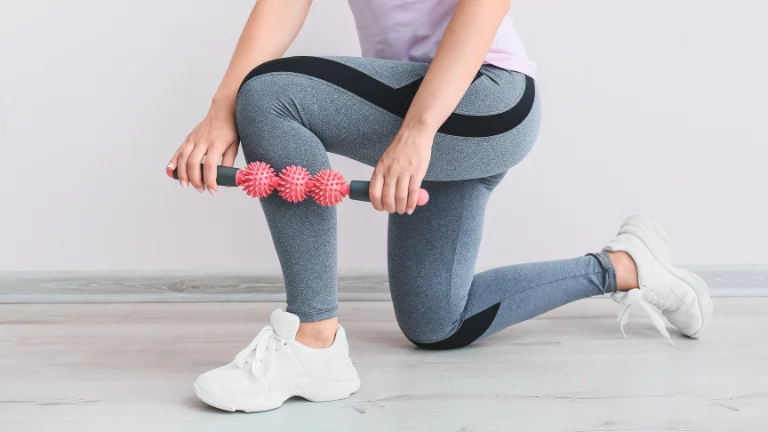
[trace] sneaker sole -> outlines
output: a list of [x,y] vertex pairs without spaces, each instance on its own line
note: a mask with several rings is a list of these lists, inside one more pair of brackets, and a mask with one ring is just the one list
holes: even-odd
[[361,383],[353,366],[344,373],[347,377],[337,375],[331,376],[319,376],[307,378],[298,383],[293,389],[283,392],[273,392],[262,395],[251,395],[220,393],[211,393],[202,391],[195,382],[194,391],[197,397],[206,404],[224,411],[233,412],[240,411],[248,413],[269,411],[279,408],[287,400],[295,396],[301,397],[312,402],[325,402],[346,399],[360,388]]
[[[713,314],[713,306],[708,286],[701,277],[691,271],[674,267],[668,259],[660,259],[661,253],[654,246],[653,242],[647,242],[643,235],[638,235],[634,230],[625,232],[635,235],[646,247],[654,258],[658,262],[670,273],[674,276],[679,279],[692,289],[697,300],[698,309],[702,320],[702,325],[697,331],[690,335],[685,335],[691,338],[698,338],[698,335],[709,327],[711,323]],[[620,229],[621,233],[625,227],[635,227],[640,225],[644,231],[653,236],[658,236],[663,242],[668,249],[670,243],[666,233],[662,227],[655,221],[648,217],[640,216],[634,216],[627,219]]]

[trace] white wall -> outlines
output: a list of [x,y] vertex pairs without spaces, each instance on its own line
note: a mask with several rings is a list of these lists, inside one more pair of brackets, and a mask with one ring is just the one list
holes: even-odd
[[[529,158],[511,172],[490,203],[479,267],[571,256],[599,249],[627,213],[646,212],[663,221],[675,242],[678,261],[687,264],[768,263],[768,207],[765,196],[768,135],[765,130],[768,68],[764,47],[768,34],[762,18],[768,13],[766,2],[699,0],[620,2],[612,0],[514,0],[512,11],[532,57],[539,63],[545,118],[541,139]],[[233,189],[212,197],[180,188],[165,177],[163,167],[176,147],[204,113],[251,5],[251,0],[102,2],[97,0],[45,1],[0,0],[0,270],[249,270],[275,272],[278,266],[258,203]],[[360,203],[347,202],[340,206],[340,266],[343,270],[380,271],[385,268],[385,217]],[[309,21],[289,54],[359,54],[353,20],[343,1],[316,0]],[[365,178],[371,170],[341,157],[332,160],[347,178]]]

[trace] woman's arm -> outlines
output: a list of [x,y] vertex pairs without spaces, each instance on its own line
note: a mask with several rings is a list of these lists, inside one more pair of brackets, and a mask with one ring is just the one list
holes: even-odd
[[510,6],[510,0],[461,0],[451,19],[428,71],[417,93],[405,118],[404,128],[413,124],[426,127],[436,132],[455,109],[482,65],[500,25]]
[[234,113],[234,105],[238,89],[246,75],[254,68],[264,62],[282,57],[299,32],[306,19],[312,0],[258,0],[251,13],[238,42],[226,73],[213,99],[213,105],[224,107]]
[[[258,0],[253,9],[238,42],[228,68],[220,85],[214,96],[208,113],[201,123],[191,132],[175,154],[168,165],[169,170],[178,168],[178,176],[182,187],[192,184],[200,193],[207,187],[210,193],[216,194],[216,166],[220,160],[223,165],[232,166],[237,154],[239,142],[235,125],[235,101],[240,84],[250,70],[267,61],[281,57],[296,37],[306,19],[312,0]],[[204,184],[199,166],[205,158]]]
[[410,214],[416,207],[420,185],[427,170],[434,137],[440,127],[455,109],[482,65],[485,57],[491,46],[497,31],[510,6],[510,0],[461,0],[455,10],[433,60],[404,120],[402,127],[374,170],[370,192],[371,201],[378,210]]

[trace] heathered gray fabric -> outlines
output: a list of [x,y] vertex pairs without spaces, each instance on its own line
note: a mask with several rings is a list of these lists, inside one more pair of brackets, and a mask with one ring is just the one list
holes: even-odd
[[[389,269],[390,285],[397,318],[402,330],[411,340],[427,343],[441,340],[454,333],[463,320],[501,301],[500,311],[486,335],[574,300],[615,290],[615,278],[607,256],[593,255],[562,261],[504,267],[474,275],[474,266],[481,239],[484,212],[488,197],[508,169],[523,159],[533,146],[539,129],[540,99],[537,93],[532,112],[517,128],[492,137],[468,138],[439,133],[434,142],[432,158],[424,185],[431,195],[428,205],[418,208],[413,215],[391,215],[389,223]],[[267,161],[278,171],[291,164],[305,166],[312,173],[330,167],[327,151],[374,166],[402,124],[402,119],[332,84],[310,76],[282,71],[255,76],[242,86],[235,113],[246,161]],[[285,279],[288,309],[306,322],[330,318],[337,315],[337,277],[336,208],[323,208],[310,200],[294,205],[274,195],[261,200]],[[476,116],[506,111],[520,100],[525,86],[525,75],[484,65],[481,77],[472,84],[456,111]],[[332,57],[336,61],[351,66],[391,86],[400,88],[424,75],[428,64],[386,60]]]
[[616,291],[615,274],[610,259],[603,253],[557,261],[511,265],[473,274],[481,239],[486,205],[492,191],[505,175],[499,174],[488,178],[450,182],[428,182],[424,187],[430,191],[430,202],[410,215],[392,214],[389,219],[388,241],[389,283],[397,320],[403,332],[410,340],[422,343],[430,343],[443,340],[454,333],[464,320],[500,302],[499,312],[483,337],[576,300]]
[[399,88],[404,86],[421,78],[426,74],[429,64],[425,63],[409,62],[406,68],[403,67],[403,62],[391,60],[376,59],[372,62],[370,58],[358,57],[341,57],[331,56],[326,58],[347,65],[376,78],[378,80],[394,88]]

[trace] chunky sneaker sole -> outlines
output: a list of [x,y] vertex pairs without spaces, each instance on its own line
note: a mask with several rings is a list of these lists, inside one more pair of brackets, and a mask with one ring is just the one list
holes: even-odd
[[264,394],[257,395],[222,393],[207,393],[201,390],[195,382],[194,391],[197,397],[206,404],[224,411],[233,412],[239,411],[250,413],[267,411],[279,408],[287,400],[295,396],[300,397],[312,402],[327,402],[346,399],[359,390],[361,383],[356,370],[350,361],[347,369],[342,374],[314,376],[305,378],[294,387],[283,391],[274,390]]
[[[680,309],[669,311],[662,310],[662,313],[688,337],[696,338],[711,325],[713,313],[713,306],[708,287],[700,277],[691,271],[674,267],[671,262],[670,244],[667,234],[659,224],[647,216],[634,215],[626,218],[619,230],[617,238],[609,243],[604,251],[624,251],[630,254],[636,262],[642,283],[643,265],[654,265],[643,261],[649,258],[680,282],[674,284],[674,288],[670,288],[681,303]],[[672,315],[677,315],[681,312],[690,319],[686,329],[680,327]],[[636,244],[627,244],[621,240],[621,236],[630,236],[643,245],[646,252],[638,249]],[[641,291],[646,287],[640,286]]]

